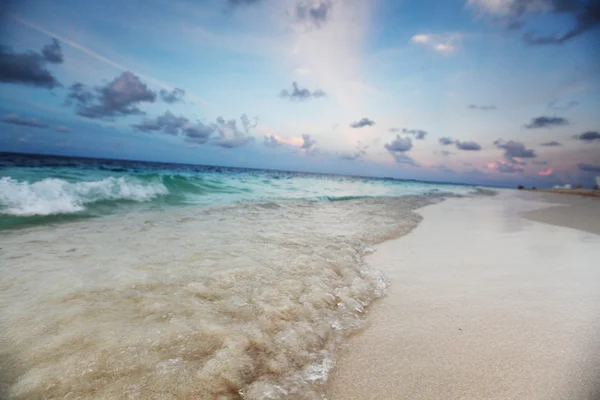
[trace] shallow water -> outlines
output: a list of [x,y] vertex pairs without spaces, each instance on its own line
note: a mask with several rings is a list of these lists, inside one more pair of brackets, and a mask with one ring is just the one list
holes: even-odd
[[[175,192],[163,182],[169,193],[137,202],[152,207],[109,207],[91,218],[85,213],[98,202],[81,203],[82,211],[57,211],[59,216],[79,214],[80,219],[45,222],[27,220],[0,232],[0,322],[1,396],[16,399],[173,399],[177,398],[228,399],[317,399],[335,361],[335,351],[345,336],[360,326],[361,317],[372,302],[386,292],[387,278],[362,261],[372,245],[407,233],[421,221],[414,209],[441,200],[444,188],[457,193],[473,192],[468,188],[325,176],[288,175],[284,188],[273,186],[281,172],[213,172],[221,187],[237,188],[196,195],[196,204],[157,203],[157,199]],[[29,188],[24,197],[33,204],[48,201],[48,191],[32,189],[36,183],[68,178],[67,187],[97,180],[98,168],[89,171],[76,167],[51,171],[46,166],[36,181],[23,169],[4,180]],[[101,180],[140,179],[120,171]],[[9,218],[33,218],[35,214],[13,215]],[[77,198],[67,190],[55,192]],[[207,180],[207,172],[193,180]]]

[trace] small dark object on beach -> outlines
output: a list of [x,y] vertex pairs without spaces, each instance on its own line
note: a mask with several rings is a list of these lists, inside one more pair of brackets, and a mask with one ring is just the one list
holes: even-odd
[[523,190],[524,188],[524,186],[523,185],[519,185],[518,188],[518,190]]
[[581,184],[578,184],[573,188],[578,189],[582,189],[585,187]]
[[532,186],[532,190],[534,190],[534,191],[538,189],[534,186],[533,188]]
[[599,185],[595,185],[597,186],[594,186],[594,190],[600,190],[600,186]]

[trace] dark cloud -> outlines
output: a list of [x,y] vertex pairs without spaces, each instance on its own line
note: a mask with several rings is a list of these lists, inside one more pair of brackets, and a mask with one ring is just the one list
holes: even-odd
[[[533,31],[526,32],[523,36],[523,40],[527,43],[533,45],[560,45],[580,35],[597,27],[600,23],[600,1],[596,0],[580,1],[582,0],[514,0],[509,2],[503,2],[503,6],[507,7],[507,12],[495,16],[495,19],[503,24],[510,29],[521,29],[527,16],[539,14],[566,15],[572,16],[575,20],[574,26],[566,31],[561,33],[556,33],[548,35],[541,35]],[[489,7],[487,1],[476,0],[471,2],[479,5],[484,11],[494,12]]]
[[548,104],[548,108],[551,110],[556,111],[565,111],[575,107],[579,104],[577,101],[571,101],[563,105],[559,104],[559,102],[557,101],[553,101]]
[[303,143],[300,147],[301,149],[305,149],[308,150],[313,149],[317,142],[315,142],[317,141],[310,138],[312,137],[308,134],[304,134],[302,135]]
[[600,172],[600,165],[595,165],[583,163],[579,163],[578,166],[580,170],[588,172]]
[[531,164],[536,165],[548,165],[548,162],[546,161],[537,161],[535,160],[531,162]]
[[600,133],[596,131],[588,131],[581,134],[573,136],[576,139],[588,142],[597,141],[595,140],[600,140]]
[[302,101],[307,100],[313,98],[318,98],[325,97],[326,93],[319,89],[312,92],[309,90],[304,88],[300,88],[297,83],[298,82],[293,82],[293,88],[291,92],[287,90],[282,90],[280,93],[280,97],[289,99],[293,101]]
[[177,117],[169,111],[167,111],[154,119],[145,118],[140,124],[133,125],[133,129],[144,132],[159,132],[171,135],[180,135],[185,126],[189,124],[189,120],[183,116]]
[[401,132],[401,129],[397,128],[390,128],[388,131],[392,133],[397,133]]
[[105,86],[91,89],[80,83],[76,83],[71,86],[67,99],[67,104],[75,103],[77,114],[84,117],[91,118],[107,118],[123,116],[145,114],[139,109],[139,105],[144,102],[154,102],[157,96],[155,92],[151,91],[139,78],[130,71],[126,71]]
[[64,61],[62,51],[59,43],[57,39],[53,38],[52,43],[44,46],[42,50],[42,55],[45,61],[49,63],[53,63],[58,64],[62,63]]
[[451,145],[455,143],[455,141],[451,138],[447,137],[443,137],[438,139],[440,144],[445,146],[447,145]]
[[362,118],[361,120],[354,122],[350,124],[350,127],[355,128],[360,128],[368,126],[372,126],[376,124],[375,123],[374,121],[367,118]]
[[60,125],[61,126],[56,126],[55,129],[56,132],[67,133],[73,132],[70,129],[64,126]]
[[482,149],[482,147],[477,143],[473,141],[465,141],[465,142],[456,140],[458,141],[455,142],[457,148],[461,150],[468,151],[478,151]]
[[171,91],[168,91],[163,89],[159,92],[161,99],[165,102],[171,104],[178,102],[182,102],[185,94],[185,90],[179,88],[175,88]]
[[329,0],[322,0],[315,2],[298,1],[295,10],[295,19],[299,22],[312,25],[318,28],[322,26],[329,19],[333,5],[333,1]]
[[182,133],[186,139],[188,141],[196,143],[203,144],[207,142],[212,134],[215,130],[213,126],[207,125],[200,122],[196,122],[195,124],[186,124],[183,128]]
[[21,118],[15,114],[7,114],[2,118],[2,122],[9,124],[25,126],[40,128],[47,128],[48,125],[41,123],[36,119],[29,119]]
[[537,45],[562,44],[600,25],[600,1],[596,0],[583,1],[577,0],[547,0],[544,2],[551,7],[550,12],[557,14],[565,13],[574,15],[575,19],[575,26],[571,29],[561,34],[539,35],[533,32],[527,32],[523,37],[528,44]]
[[415,166],[419,165],[410,157],[405,154],[407,152],[411,150],[413,146],[412,141],[410,137],[401,137],[400,135],[396,135],[396,139],[393,141],[384,145],[384,147],[395,159],[396,163],[403,164],[407,164]]
[[484,106],[472,104],[471,103],[468,107],[469,109],[478,110],[488,111],[497,109],[497,107],[493,105]]
[[52,43],[47,45],[42,49],[41,53],[30,51],[23,53],[16,53],[9,47],[0,45],[0,82],[21,84],[52,89],[61,85],[53,75],[47,70],[47,64],[58,64],[63,62],[63,56],[59,42],[54,38]]
[[181,116],[177,116],[167,110],[164,114],[154,118],[146,118],[140,123],[132,126],[134,129],[141,132],[152,132],[183,137],[186,141],[198,144],[210,144],[226,148],[237,148],[255,142],[255,138],[249,134],[250,129],[254,128],[257,124],[257,120],[250,120],[245,113],[240,118],[242,128],[239,128],[236,119],[226,120],[222,117],[218,117],[215,123],[207,124],[199,121],[191,122],[188,118]]
[[555,147],[562,146],[562,144],[556,141],[551,141],[547,142],[541,143],[541,146],[548,147]]
[[568,125],[568,120],[564,118],[560,117],[555,117],[542,116],[533,118],[531,122],[524,126],[529,129],[544,128],[551,128],[557,126],[561,126]]
[[425,138],[428,133],[429,132],[423,131],[425,130],[415,129],[410,130],[408,129],[404,129],[401,131],[405,134],[409,134],[414,136],[416,140],[421,140],[425,139]]
[[264,139],[264,145],[268,147],[279,147],[281,144],[281,142],[273,135],[266,136],[265,134]]
[[515,159],[531,158],[535,158],[538,156],[533,149],[527,149],[523,143],[511,140],[505,142],[501,140],[495,140],[494,145],[498,148],[504,150],[504,159],[513,164],[517,164],[526,165],[523,163]]

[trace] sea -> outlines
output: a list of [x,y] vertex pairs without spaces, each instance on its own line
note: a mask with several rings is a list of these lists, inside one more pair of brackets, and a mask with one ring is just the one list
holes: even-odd
[[323,399],[323,387],[348,336],[360,329],[369,306],[386,293],[387,277],[364,261],[375,244],[410,233],[422,219],[415,210],[453,196],[476,196],[486,191],[472,186],[374,178],[163,163],[0,153],[0,399]]

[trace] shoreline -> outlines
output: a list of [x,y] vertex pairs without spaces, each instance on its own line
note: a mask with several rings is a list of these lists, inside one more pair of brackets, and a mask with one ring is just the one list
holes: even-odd
[[[558,214],[554,208],[568,209],[587,217],[571,224],[599,217],[580,203],[590,199],[575,198],[566,205],[553,205],[556,196],[543,195],[531,200],[516,192],[507,192],[488,198],[451,199],[416,211],[425,218],[418,227],[406,236],[377,245],[377,251],[367,257],[367,262],[387,275],[390,283],[387,296],[375,303],[366,319],[365,329],[349,338],[325,387],[328,400],[357,399],[462,399],[466,398],[505,399],[510,398],[545,399],[597,399],[596,384],[600,374],[600,339],[596,334],[600,327],[600,271],[592,267],[600,256],[600,237],[588,232],[536,222]],[[549,224],[559,225],[560,221],[550,219]]]
[[583,197],[596,198],[600,198],[600,190],[586,189],[536,189],[535,191],[530,189],[524,189],[530,192],[536,192],[545,193],[566,195]]

